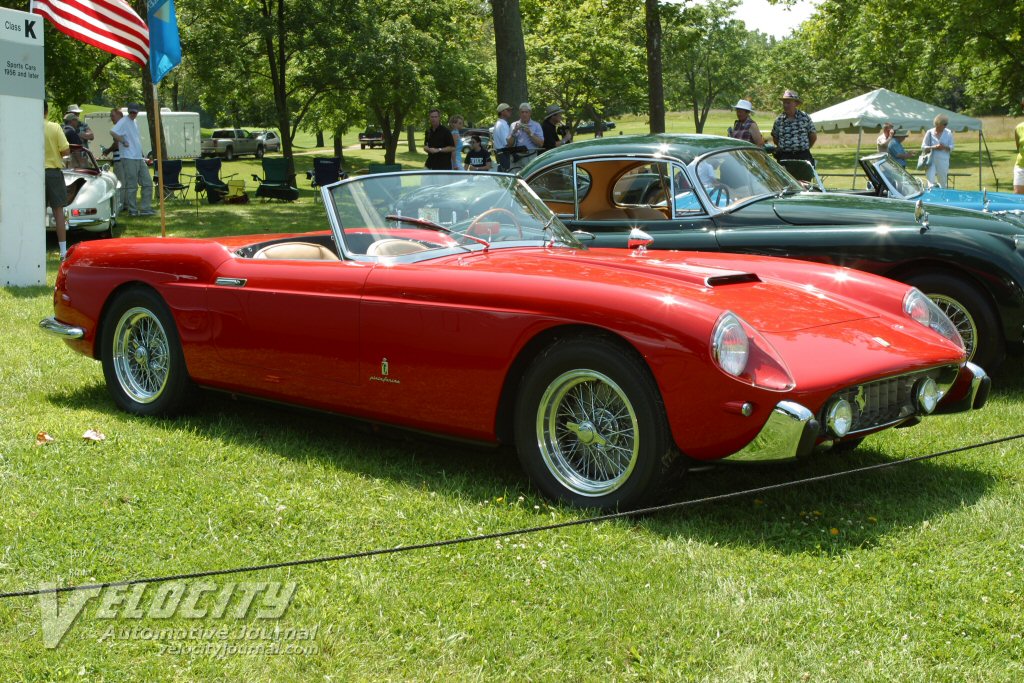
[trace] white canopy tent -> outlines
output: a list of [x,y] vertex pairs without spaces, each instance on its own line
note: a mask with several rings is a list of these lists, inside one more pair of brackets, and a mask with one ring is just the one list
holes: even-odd
[[862,137],[865,130],[873,133],[880,131],[884,122],[892,122],[897,128],[901,127],[915,133],[925,131],[932,127],[934,118],[941,113],[949,118],[949,129],[954,132],[978,131],[979,141],[979,188],[981,190],[983,121],[913,99],[885,89],[881,88],[810,114],[811,118],[819,132],[858,133],[858,142],[854,173],[855,178],[858,171]]

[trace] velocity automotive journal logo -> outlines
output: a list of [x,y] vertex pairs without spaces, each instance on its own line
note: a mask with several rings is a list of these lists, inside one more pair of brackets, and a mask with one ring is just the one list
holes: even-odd
[[[171,581],[166,583],[82,589],[59,594],[53,591],[55,584],[42,584],[39,589],[49,592],[39,594],[43,641],[46,648],[56,648],[89,604],[95,605],[92,617],[103,620],[163,620],[172,618],[198,620],[277,620],[285,615],[296,593],[297,582],[257,581],[229,582],[220,584],[210,581]],[[193,638],[192,634],[216,633],[226,628],[141,629],[137,626],[126,629],[120,629],[145,639],[147,632],[181,631],[183,640]],[[118,627],[111,624],[100,639],[121,639]],[[245,638],[261,633],[257,627],[247,626],[240,634]],[[292,634],[299,640],[301,634]]]

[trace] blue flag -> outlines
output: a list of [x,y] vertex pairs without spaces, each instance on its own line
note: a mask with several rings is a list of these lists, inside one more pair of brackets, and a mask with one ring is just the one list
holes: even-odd
[[181,60],[181,49],[174,4],[174,0],[148,0],[148,19],[150,43],[149,63],[153,84],[159,83]]

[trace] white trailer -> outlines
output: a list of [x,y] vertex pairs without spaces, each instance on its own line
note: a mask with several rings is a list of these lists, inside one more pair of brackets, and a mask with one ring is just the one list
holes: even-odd
[[[164,107],[160,116],[167,147],[163,152],[166,159],[187,159],[201,157],[201,133],[198,112],[174,112]],[[108,112],[94,112],[85,114],[84,119],[95,135],[90,147],[98,159],[101,155],[100,147],[109,147],[113,142],[110,132],[112,125]],[[155,156],[155,147],[150,140],[149,127],[146,112],[140,112],[136,119],[145,154]],[[127,110],[122,108],[122,113],[127,117]]]

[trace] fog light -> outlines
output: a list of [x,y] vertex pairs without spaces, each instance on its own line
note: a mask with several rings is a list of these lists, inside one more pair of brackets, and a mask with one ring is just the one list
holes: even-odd
[[852,407],[849,402],[844,399],[838,399],[831,404],[826,413],[826,425],[829,432],[834,436],[841,438],[849,432],[852,426],[853,420],[853,414]]
[[942,396],[942,394],[936,382],[931,378],[925,378],[917,383],[915,392],[918,406],[924,414],[931,414],[935,409]]

